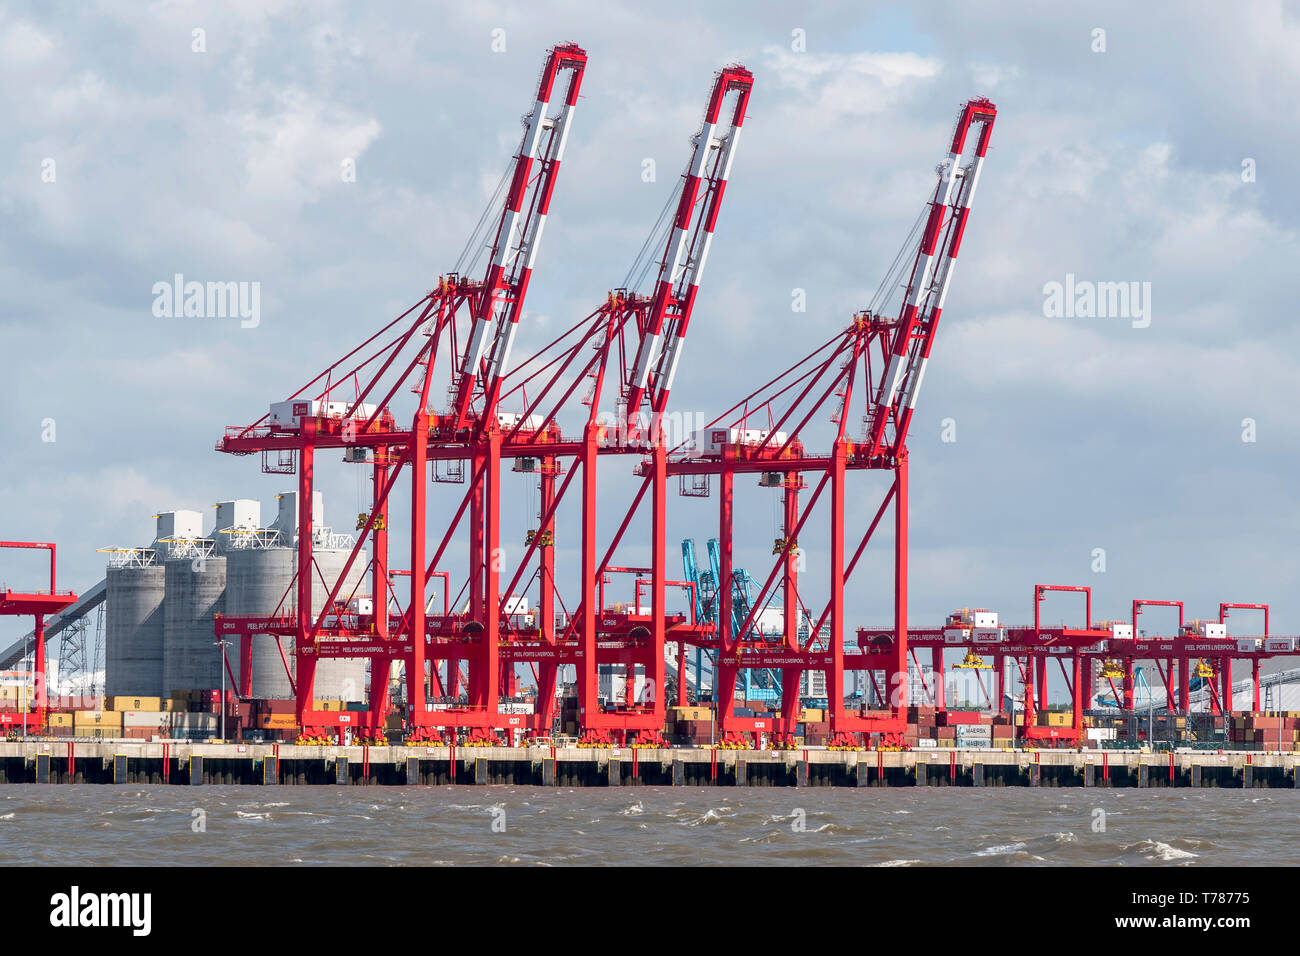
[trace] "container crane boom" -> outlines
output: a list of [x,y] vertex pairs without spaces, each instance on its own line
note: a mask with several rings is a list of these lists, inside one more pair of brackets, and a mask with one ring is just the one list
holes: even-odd
[[[656,419],[663,413],[670,392],[727,183],[753,83],[753,75],[742,66],[732,64],[717,73],[701,126],[693,140],[691,162],[683,175],[673,225],[660,264],[654,297],[632,367],[625,397],[625,415],[630,432],[638,432],[637,419],[644,401]],[[734,93],[734,107],[724,113],[727,99]]]
[[[484,399],[481,422],[488,422],[494,413],[501,380],[508,367],[510,353],[563,154],[587,59],[586,53],[575,44],[554,46],[545,61],[533,111],[523,119],[524,133],[514,161],[513,174],[492,247],[492,255],[482,287],[474,302],[471,331],[457,378],[455,399],[451,410],[454,432],[469,424],[476,383]],[[562,73],[568,73],[568,85],[557,115],[547,116]]]
[[[880,381],[866,416],[868,424],[866,455],[896,457],[902,452],[942,309],[944,305],[974,193],[977,186],[996,113],[994,105],[985,98],[969,100],[962,109],[953,134],[948,156],[938,168],[939,176],[924,232],[912,266],[904,302],[894,330],[889,363]],[[975,123],[981,126],[973,157],[965,167],[961,163],[968,134]],[[886,439],[886,428],[892,420],[895,426],[892,439]]]

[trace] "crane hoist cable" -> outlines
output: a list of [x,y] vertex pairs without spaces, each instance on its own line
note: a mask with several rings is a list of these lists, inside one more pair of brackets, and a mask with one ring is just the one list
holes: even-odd
[[669,193],[659,215],[641,248],[634,259],[622,283],[622,287],[635,292],[644,282],[651,266],[657,263],[647,255],[650,249],[664,247],[667,241],[672,212],[678,199],[678,192],[674,190]]
[[[452,271],[459,274],[473,270],[479,258],[486,247],[486,237],[487,225],[492,214],[498,210],[501,196],[512,176],[515,162],[512,154],[495,188],[456,262]],[[472,252],[473,256],[467,261]]]
[[878,313],[895,291],[904,264],[912,259],[919,240],[917,235],[928,215],[928,202],[922,207],[887,271],[868,305],[868,311]]

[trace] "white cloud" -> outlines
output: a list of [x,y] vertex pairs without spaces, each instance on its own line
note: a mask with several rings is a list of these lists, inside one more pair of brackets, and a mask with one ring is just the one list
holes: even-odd
[[970,63],[971,76],[982,92],[988,93],[995,90],[1006,82],[1018,80],[1022,74],[1017,67],[994,63]]
[[798,93],[805,107],[816,110],[822,119],[882,112],[898,102],[919,85],[934,79],[941,70],[938,59],[910,53],[796,53],[780,46],[768,46],[763,49],[765,62],[777,83]]
[[317,200],[325,187],[342,183],[341,164],[344,159],[358,159],[379,135],[381,126],[374,118],[361,116],[323,101],[295,87],[273,91],[273,108],[260,106],[229,117],[245,153],[244,165],[248,195],[255,202],[295,208]]

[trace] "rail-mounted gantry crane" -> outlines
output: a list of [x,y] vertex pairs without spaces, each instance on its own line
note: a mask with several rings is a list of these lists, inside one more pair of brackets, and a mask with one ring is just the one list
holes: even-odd
[[0,589],[0,616],[31,616],[34,621],[33,637],[32,694],[29,708],[25,695],[19,711],[0,711],[0,726],[8,733],[20,732],[33,733],[45,727],[49,705],[49,689],[47,683],[45,622],[47,617],[58,614],[77,602],[77,595],[71,591],[57,589],[57,548],[55,544],[43,542],[0,541],[0,549],[43,550],[49,552],[49,582],[47,588],[14,590],[6,585]]

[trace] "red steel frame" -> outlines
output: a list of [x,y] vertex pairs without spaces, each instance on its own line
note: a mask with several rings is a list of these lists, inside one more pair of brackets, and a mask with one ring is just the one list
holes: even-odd
[[[998,641],[950,640],[952,628],[909,629],[907,617],[908,517],[908,432],[997,113],[988,99],[972,99],[962,108],[928,209],[897,317],[860,311],[850,326],[708,424],[709,447],[667,446],[662,422],[752,88],[750,71],[732,65],[718,72],[679,192],[654,291],[644,296],[616,288],[598,308],[512,370],[509,359],[587,58],[571,43],[550,50],[501,210],[486,276],[476,283],[448,273],[434,291],[290,397],[325,401],[346,382],[354,387],[344,415],[304,416],[296,429],[260,422],[228,430],[218,450],[238,454],[292,452],[298,469],[299,568],[312,568],[312,496],[316,448],[344,448],[373,469],[373,501],[346,567],[319,613],[310,612],[311,574],[297,574],[287,614],[264,619],[219,618],[218,633],[241,635],[240,695],[250,692],[251,634],[261,631],[293,637],[299,663],[295,692],[303,733],[319,736],[351,723],[380,738],[392,662],[406,665],[408,740],[438,741],[441,729],[470,730],[469,742],[500,743],[500,730],[551,731],[559,667],[575,665],[584,743],[661,745],[664,641],[712,650],[722,741],[739,745],[767,730],[777,745],[790,743],[799,719],[799,682],[805,670],[826,672],[833,747],[858,747],[869,734],[899,744],[906,725],[908,655],[929,647],[935,663],[935,703],[943,708],[943,649],[958,647],[994,657],[1000,711],[1006,659],[1017,662],[1026,689],[1022,739],[1069,743],[1080,739],[1095,659],[1125,660],[1124,703],[1132,709],[1132,661],[1151,655],[1181,673],[1178,703],[1185,710],[1192,657],[1214,661],[1218,695],[1230,693],[1231,657],[1253,657],[1258,700],[1258,659],[1272,652],[1184,634],[1181,602],[1134,601],[1132,625],[1144,606],[1178,606],[1179,636],[1126,642],[1093,625],[1089,588],[1036,584],[1033,627],[1000,628]],[[692,585],[666,580],[667,478],[719,481],[720,603],[716,626],[665,610],[666,588]],[[749,473],[782,490],[785,534],[757,598],[737,631],[731,614],[736,477]],[[891,505],[894,525],[893,627],[858,629],[856,652],[845,648],[844,589]],[[316,660],[364,657],[372,659],[369,714],[323,713],[310,708]],[[506,461],[539,479],[540,509],[512,574],[501,559],[503,466]],[[600,455],[636,455],[642,483],[599,561],[596,466]],[[824,492],[830,551],[826,605],[814,622],[800,588],[799,540]],[[885,470],[892,478],[866,530],[846,562],[845,501],[848,472]],[[731,705],[739,673],[748,668],[780,671],[783,708],[775,719],[738,717]],[[557,518],[574,487],[581,547],[579,593],[566,604],[554,579]],[[428,549],[428,470],[469,473],[468,487],[435,548]],[[411,477],[411,569],[388,567],[388,505],[404,467]],[[449,572],[438,569],[459,526],[469,518],[468,611],[452,611]],[[1037,728],[1034,714],[1046,705],[1047,661],[1055,656],[1074,700],[1071,726]],[[649,499],[651,566],[632,569],[611,564],[645,498]],[[1085,595],[1084,628],[1041,627],[1039,605],[1051,591]],[[888,710],[846,707],[846,673],[856,670],[885,677]],[[513,690],[515,668],[531,666],[538,685],[537,709],[530,716],[501,712],[500,699]],[[367,546],[373,615],[353,614],[342,583]],[[455,361],[448,412],[433,413],[428,402],[440,348]],[[837,398],[830,452],[808,454],[803,430]],[[590,381],[580,438],[565,437],[559,419],[584,381]],[[633,574],[635,600],[627,610],[605,606],[605,587],[610,574]],[[410,430],[398,429],[388,403],[404,384],[420,395]],[[755,620],[779,593],[783,601],[783,635],[775,641],[754,632]],[[628,698],[600,705],[600,669],[624,668]],[[539,609],[531,622],[510,613],[509,600],[536,584]],[[619,413],[612,422],[597,413],[608,373],[618,378]],[[847,433],[855,395],[866,397],[862,440]],[[442,614],[427,611],[428,584],[436,576],[445,581]],[[558,116],[546,115],[563,73],[569,80]],[[405,611],[391,580],[410,578]],[[411,359],[402,354],[418,333],[428,340]],[[808,501],[800,501],[807,473],[819,477]],[[651,691],[633,700],[638,668]],[[1220,621],[1234,608],[1264,610],[1266,605],[1223,604]],[[468,334],[456,321],[468,313]]]
[[[718,476],[720,569],[718,631],[689,634],[683,642],[713,650],[719,726],[726,744],[746,746],[762,731],[771,732],[776,743],[790,745],[799,718],[798,683],[804,670],[826,672],[832,746],[859,746],[862,735],[881,734],[887,743],[899,742],[906,723],[907,625],[908,455],[905,441],[991,135],[997,109],[981,97],[963,105],[933,195],[897,318],[859,312],[847,329],[709,423],[712,450],[683,455],[667,465],[670,476]],[[785,538],[777,542],[777,559],[738,634],[733,633],[731,610],[734,560],[735,477],[746,474],[768,474],[767,483],[784,488]],[[894,627],[885,644],[859,645],[859,654],[845,653],[844,588],[892,500],[894,515]],[[799,594],[798,539],[816,503],[827,489],[830,556],[827,605],[803,641],[797,637],[800,611],[812,622]],[[873,519],[846,565],[845,558],[845,497],[848,471],[887,470],[893,479]],[[773,719],[740,717],[734,713],[733,698],[738,672],[749,667],[776,670],[782,674],[782,715]],[[845,671],[883,670],[891,690],[887,713],[849,712],[844,702]],[[837,396],[836,432],[828,454],[808,455],[801,436],[805,426]],[[784,634],[779,641],[755,639],[750,627],[779,590],[784,600]],[[858,378],[875,385],[867,399],[865,440],[855,442],[846,431]],[[804,474],[821,474],[810,500],[801,506],[799,499]],[[766,416],[767,425],[752,442],[744,432],[754,416]],[[969,164],[961,166],[969,132],[978,127]]]
[[[501,213],[487,277],[479,284],[446,275],[434,292],[290,397],[296,399],[324,382],[323,401],[337,382],[371,376],[340,417],[305,417],[292,433],[263,423],[229,430],[217,449],[237,454],[292,450],[299,474],[299,568],[311,567],[310,505],[315,448],[350,447],[353,458],[373,456],[375,499],[350,557],[322,612],[310,615],[310,575],[298,574],[295,610],[290,618],[218,620],[218,632],[243,635],[244,674],[251,662],[249,633],[257,630],[294,635],[298,658],[298,714],[304,733],[321,737],[338,725],[364,723],[369,734],[380,737],[391,662],[406,664],[409,739],[437,741],[440,728],[469,729],[471,742],[498,742],[497,729],[551,730],[557,668],[577,664],[583,728],[592,742],[623,739],[629,730],[656,741],[664,720],[661,697],[604,710],[596,705],[598,665],[641,666],[654,689],[662,685],[664,629],[671,623],[664,611],[665,447],[660,426],[753,83],[743,66],[719,72],[680,189],[677,210],[652,297],[618,290],[598,309],[512,372],[510,351],[587,57],[571,44],[551,50]],[[652,504],[651,614],[610,614],[596,604],[592,585],[577,597],[577,612],[562,633],[556,626],[553,550],[556,509],[581,468],[582,581],[603,581],[609,561],[650,485]],[[600,566],[595,561],[596,457],[601,454],[634,454],[656,462]],[[500,585],[502,464],[540,473],[540,526],[529,533],[526,552],[504,592]],[[320,713],[310,708],[315,660],[359,655],[372,659],[370,715]],[[469,612],[428,615],[424,597],[453,536],[466,514],[470,524]],[[426,547],[428,464],[469,464],[469,486],[431,557]],[[400,573],[387,567],[387,503],[404,466],[411,472],[411,570]],[[338,599],[349,570],[363,554],[368,540],[375,616],[352,617]],[[534,667],[540,689],[536,714],[502,714],[498,704],[519,663]],[[535,558],[540,603],[535,627],[509,622],[505,604]],[[441,344],[459,358],[447,415],[428,411],[434,364]],[[596,415],[608,358],[618,352],[624,417],[613,430]],[[593,382],[581,439],[565,439],[556,417],[585,378]],[[397,431],[387,403],[413,376],[419,400],[410,432]],[[391,384],[382,382],[418,329],[429,339]],[[406,611],[389,616],[390,575],[411,577]],[[557,75],[570,73],[562,115],[542,122]],[[472,326],[462,351],[454,318],[466,306]],[[346,364],[394,328],[397,335],[349,368]],[[524,413],[510,416],[497,411],[504,400],[523,401]],[[467,704],[458,703],[461,662],[466,665]],[[578,369],[579,352],[594,347],[596,354]],[[439,701],[426,705],[425,680]],[[563,391],[552,406],[542,404],[554,391]],[[565,389],[563,377],[577,368],[573,383]],[[626,361],[635,336],[636,363]],[[530,403],[527,388],[541,382]]]
[[[419,736],[438,739],[426,702],[425,680],[442,690],[437,672],[426,676],[427,640],[412,640],[412,635],[426,635],[425,594],[436,569],[425,570],[427,471],[431,448],[454,441],[474,463],[474,481],[467,499],[496,494],[497,481],[487,481],[484,461],[499,458],[500,434],[495,427],[495,397],[517,328],[586,66],[586,52],[573,43],[552,47],[545,59],[532,112],[523,119],[524,132],[509,175],[509,188],[497,219],[489,266],[482,282],[467,281],[454,273],[440,278],[437,288],[289,397],[305,401],[297,428],[285,428],[264,418],[250,426],[229,428],[217,450],[237,454],[263,453],[292,453],[298,476],[298,559],[289,631],[284,620],[219,620],[217,632],[244,633],[253,628],[293,636],[298,663],[297,714],[304,736],[326,736],[337,726],[364,726],[371,737],[380,738],[386,711],[389,666],[394,659],[406,662],[409,723]],[[343,571],[319,614],[313,615],[311,604],[313,558],[312,507],[316,448],[351,448],[352,460],[369,461],[373,477],[373,504]],[[316,711],[312,706],[315,664],[321,658],[371,658],[371,701],[367,715]],[[388,499],[406,466],[411,474],[411,560],[409,604],[395,620],[389,612],[391,588],[388,564]],[[350,620],[337,602],[343,582],[373,536],[367,569],[376,614]],[[428,411],[433,369],[442,345],[452,356],[462,352],[451,413],[436,418]],[[480,641],[487,673],[475,670],[470,690],[478,709],[451,721],[486,727],[488,715],[483,702],[496,692],[496,643]],[[388,404],[400,387],[413,384],[420,398],[409,430],[398,429]],[[312,417],[310,400],[326,401],[341,381],[355,386],[345,414]],[[470,330],[464,350],[458,347],[456,318],[468,310]],[[479,618],[495,616],[496,602],[483,602],[480,593],[475,602]],[[484,414],[470,422],[476,389],[483,393]],[[482,546],[481,510],[476,509],[475,544]],[[410,358],[403,353],[421,334],[426,340]],[[473,569],[483,575],[482,551]],[[550,116],[554,94],[559,93],[558,109]]]
[[49,584],[47,590],[17,591],[7,588],[0,592],[0,616],[34,616],[34,645],[33,664],[35,691],[35,708],[27,714],[0,712],[0,726],[21,726],[26,716],[29,732],[45,727],[48,709],[48,693],[46,669],[45,617],[59,613],[78,601],[77,595],[70,591],[58,591],[56,587],[57,567],[57,549],[55,543],[0,541],[0,549],[48,550],[49,554]]
[[[944,650],[965,651],[993,661],[992,670],[995,679],[996,713],[1003,713],[1004,685],[1007,660],[1013,661],[1020,674],[1024,687],[1023,723],[1018,734],[1021,739],[1039,743],[1074,743],[1082,737],[1092,670],[1091,652],[1100,651],[1111,636],[1111,629],[1093,626],[1091,590],[1082,586],[1037,584],[1034,588],[1034,619],[1032,625],[1002,625],[982,631],[949,627],[913,629],[909,637],[913,650],[930,649],[933,655],[936,708],[943,710],[941,689],[946,678],[943,660]],[[1072,700],[1071,724],[1067,727],[1038,727],[1035,722],[1037,712],[1046,708],[1048,662],[1051,658],[1057,660]],[[1083,594],[1085,603],[1083,627],[1043,626],[1041,619],[1041,603],[1053,592]],[[875,636],[864,631],[859,632],[860,639]],[[1068,657],[1071,669],[1065,670]]]
[[[1295,655],[1297,638],[1271,638],[1268,628],[1268,604],[1221,603],[1218,621],[1225,622],[1229,608],[1263,611],[1264,629],[1262,636],[1217,638],[1198,635],[1183,619],[1183,601],[1134,600],[1130,618],[1133,638],[1117,638],[1112,624],[1093,625],[1090,588],[1079,586],[1035,585],[1035,618],[1032,627],[1001,627],[999,641],[973,639],[969,633],[955,636],[951,628],[912,629],[908,634],[913,651],[928,648],[934,653],[934,706],[943,711],[943,650],[959,650],[994,659],[998,713],[1002,713],[1003,681],[1006,660],[1015,661],[1024,682],[1024,722],[1017,736],[1036,744],[1075,744],[1083,737],[1083,716],[1089,705],[1094,667],[1107,660],[1123,661],[1123,710],[1133,711],[1133,668],[1135,660],[1154,659],[1165,686],[1170,712],[1187,715],[1189,707],[1188,679],[1195,661],[1207,661],[1215,672],[1210,684],[1212,714],[1222,715],[1231,711],[1231,662],[1235,659],[1251,660],[1253,676],[1253,710],[1259,711],[1259,663],[1266,658]],[[1072,700],[1072,718],[1070,727],[1040,727],[1035,724],[1035,712],[1045,707],[1048,660],[1057,660]],[[1038,610],[1047,592],[1073,592],[1085,595],[1085,622],[1083,628],[1043,627]],[[1176,607],[1179,611],[1178,630],[1172,636],[1137,635],[1136,620],[1144,606]],[[860,641],[880,638],[881,631],[859,630]],[[1180,676],[1175,689],[1175,672]]]

